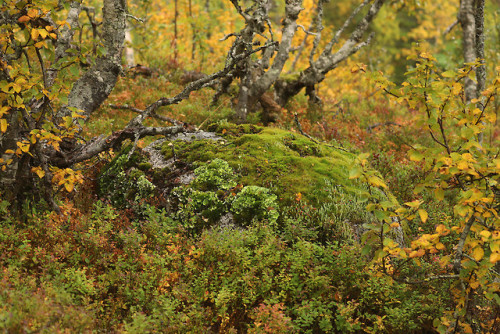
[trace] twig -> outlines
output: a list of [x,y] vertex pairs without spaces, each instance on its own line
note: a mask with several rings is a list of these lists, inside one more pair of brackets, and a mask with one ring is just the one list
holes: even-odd
[[[321,143],[316,140],[308,134],[303,131],[301,124],[298,118],[298,114],[294,112],[294,116],[295,122],[299,131],[302,135],[306,137],[315,143],[319,145],[321,144]],[[323,144],[324,145],[337,149],[347,152],[348,152],[346,149],[332,145],[324,143]]]
[[396,123],[391,121],[387,122],[381,123],[376,123],[367,127],[367,131],[370,132],[372,132],[372,130],[380,126],[390,126],[390,125],[402,127],[402,125]]
[[444,36],[448,35],[459,22],[458,20],[455,20],[450,26],[446,28],[443,34],[443,36]]
[[313,35],[316,36],[320,33],[315,33],[310,31],[306,29],[303,25],[297,24],[297,27],[302,29],[303,30],[305,34],[309,35]]
[[219,39],[219,41],[224,41],[228,39],[230,37],[237,37],[237,38],[241,35],[234,33],[228,33],[230,34],[226,34],[223,38]]
[[130,18],[135,20],[141,23],[144,23],[145,21],[145,19],[142,19],[132,15],[128,13],[126,14],[125,14],[127,18]]
[[[185,123],[172,118],[157,114],[158,113],[152,113],[148,116],[167,122],[171,123],[175,125],[181,126],[188,125]],[[145,112],[144,110],[133,107],[126,104],[122,105],[108,104],[109,107],[114,109],[125,110],[129,110],[140,114]]]

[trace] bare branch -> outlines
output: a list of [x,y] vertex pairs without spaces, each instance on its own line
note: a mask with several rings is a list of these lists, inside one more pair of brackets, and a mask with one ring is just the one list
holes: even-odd
[[63,107],[58,113],[58,118],[71,114],[71,108],[82,110],[87,117],[101,105],[111,92],[122,69],[121,64],[121,53],[125,39],[126,21],[126,2],[121,0],[104,0],[103,7],[103,14],[102,37],[104,46],[106,49],[106,55],[102,57],[97,58],[95,65],[90,68],[87,72],[75,82],[71,91],[68,97],[68,105]]
[[445,36],[449,34],[454,28],[454,27],[458,25],[459,21],[457,20],[455,20],[450,26],[446,28],[443,34]]
[[128,127],[122,130],[114,132],[114,133],[107,137],[101,136],[94,138],[74,151],[64,157],[60,156],[54,157],[49,161],[53,165],[62,168],[69,167],[92,158],[96,156],[100,153],[110,149],[119,147],[125,140],[134,140],[134,141],[147,136],[154,136],[158,135],[169,136],[179,133],[186,132],[185,128],[181,126],[173,126],[169,127]]
[[344,23],[343,25],[336,33],[327,45],[323,53],[325,55],[331,53],[334,44],[336,44],[341,35],[345,30],[351,23],[354,18],[370,1],[371,0],[364,0],[363,3],[354,10]]
[[474,224],[475,220],[474,214],[473,213],[467,222],[461,234],[455,255],[453,266],[455,273],[459,274],[461,269],[461,262],[465,245],[465,241],[469,234],[472,226]]
[[66,20],[69,26],[65,25],[61,28],[61,31],[56,41],[55,56],[54,62],[51,66],[47,71],[47,82],[46,87],[49,88],[53,85],[56,77],[59,70],[54,65],[58,63],[58,61],[66,56],[66,51],[71,47],[71,43],[75,32],[79,25],[79,15],[81,11],[81,6],[80,1],[71,1],[70,6]]
[[259,96],[269,89],[272,84],[276,81],[281,73],[284,66],[289,57],[291,46],[291,44],[297,28],[297,22],[298,16],[302,10],[302,0],[291,0],[287,2],[285,10],[285,18],[283,22],[282,35],[281,41],[279,44],[278,50],[270,69],[263,74],[260,78],[253,86],[251,92],[251,96]]
[[[162,121],[171,123],[175,125],[182,126],[186,125],[186,123],[179,121],[175,119],[154,113],[151,113],[150,116],[157,119]],[[128,110],[141,114],[145,112],[146,111],[127,105],[128,104],[122,105],[108,104],[108,106],[114,109]]]
[[313,62],[315,54],[321,39],[321,33],[324,28],[322,24],[323,10],[323,0],[318,0],[317,12],[316,23],[316,27],[317,33],[313,41],[313,46],[309,56],[309,60],[310,66],[314,66]]

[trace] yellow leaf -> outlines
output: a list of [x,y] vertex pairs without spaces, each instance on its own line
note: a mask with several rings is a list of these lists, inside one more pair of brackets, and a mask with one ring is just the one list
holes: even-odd
[[492,253],[490,256],[489,261],[494,264],[495,264],[500,261],[500,253],[496,252],[498,253]]
[[3,133],[5,133],[7,129],[8,125],[7,120],[2,118],[1,120],[0,118],[0,131]]
[[29,151],[30,145],[31,144],[27,144],[23,142],[18,142],[17,144],[19,148],[22,152],[27,153]]
[[416,251],[412,251],[409,255],[410,258],[421,257],[426,254],[424,249],[420,249]]
[[435,247],[437,247],[435,248],[439,250],[443,250],[447,247],[443,246],[445,245],[443,244],[439,242],[440,243],[437,243]]
[[479,286],[479,282],[477,281],[472,282],[470,283],[470,287],[473,289],[477,289]]
[[13,150],[9,149],[5,151],[5,154],[12,154],[15,152]]
[[418,208],[422,202],[418,200],[413,200],[415,201],[403,203],[406,205],[413,208]]
[[490,235],[491,237],[491,232],[487,231],[488,230],[484,230],[479,233],[482,236],[483,240],[484,241],[488,239],[489,239]]
[[476,261],[480,261],[483,257],[484,255],[484,251],[482,247],[475,247],[473,251],[473,257]]
[[31,36],[34,41],[36,41],[39,35],[39,33],[38,29],[32,29],[31,32]]
[[387,187],[383,180],[376,176],[369,176],[368,178],[368,182],[372,185],[376,187],[388,188]]
[[426,222],[428,218],[428,214],[425,210],[421,209],[420,210],[419,208],[418,213],[421,219],[421,221],[425,223]]
[[45,39],[48,35],[49,33],[44,29],[39,29],[38,31],[41,37]]
[[5,107],[0,108],[0,117],[3,117],[4,114],[7,114],[10,109],[11,108],[7,106],[3,106]]
[[462,170],[465,170],[469,168],[467,167],[469,167],[467,162],[463,160],[459,162],[458,161],[457,167]]
[[64,185],[65,189],[69,192],[72,192],[74,188],[74,184],[70,182],[66,182]]
[[34,167],[30,170],[35,173],[40,177],[38,178],[43,178],[45,176],[45,172],[43,171],[41,167]]

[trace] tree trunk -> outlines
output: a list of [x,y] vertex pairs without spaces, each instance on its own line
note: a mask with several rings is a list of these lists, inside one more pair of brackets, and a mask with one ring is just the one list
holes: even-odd
[[[476,59],[476,34],[475,11],[475,0],[461,0],[458,20],[462,27],[463,56],[465,63],[473,63]],[[465,82],[465,91],[466,103],[477,97],[477,88],[476,83],[472,80],[466,77]]]

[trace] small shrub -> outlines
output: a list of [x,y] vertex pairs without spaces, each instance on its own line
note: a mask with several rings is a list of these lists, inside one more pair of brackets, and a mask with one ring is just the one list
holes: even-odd
[[226,161],[219,159],[215,159],[208,164],[198,167],[194,172],[197,178],[192,182],[192,187],[199,190],[204,191],[210,190],[214,191],[219,190],[227,190],[231,188],[236,186],[235,178],[233,169],[229,165]]
[[271,224],[275,224],[279,216],[277,209],[277,197],[266,188],[255,186],[245,186],[241,192],[237,194],[232,203],[231,210],[235,215],[236,220],[243,225],[247,225],[256,220],[266,220]]

